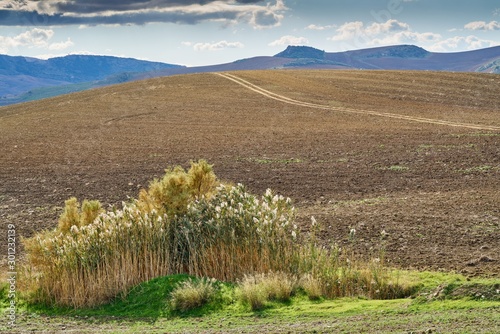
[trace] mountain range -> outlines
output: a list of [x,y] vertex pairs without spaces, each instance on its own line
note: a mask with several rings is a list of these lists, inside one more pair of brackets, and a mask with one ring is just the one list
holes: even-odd
[[72,55],[44,60],[34,58],[0,55],[0,106],[39,99],[102,86],[161,76],[203,72],[230,71],[240,70],[302,68],[307,69],[359,69],[382,70],[417,70],[500,73],[500,46],[471,51],[454,53],[434,53],[413,45],[391,46],[332,53],[306,46],[289,46],[283,51],[273,56],[262,56],[239,60],[230,63],[207,66],[191,67],[133,59],[106,56]]

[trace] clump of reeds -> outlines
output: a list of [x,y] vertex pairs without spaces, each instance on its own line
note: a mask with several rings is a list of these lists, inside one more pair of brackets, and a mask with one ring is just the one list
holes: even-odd
[[141,191],[139,199],[122,204],[122,208],[103,212],[95,202],[84,202],[80,212],[78,201],[73,198],[67,201],[57,229],[39,234],[25,241],[28,257],[29,279],[37,300],[78,307],[96,305],[127,291],[130,287],[158,276],[181,273],[215,278],[232,282],[246,273],[263,272],[291,267],[293,260],[293,245],[297,237],[295,229],[290,223],[293,217],[293,208],[290,201],[269,191],[260,198],[250,195],[242,185],[233,186],[223,185],[215,186],[216,179],[211,167],[204,160],[193,164],[188,172],[180,168],[168,169],[164,179],[152,181],[148,190]]
[[[302,277],[307,274],[321,287],[322,296],[331,297],[363,294],[374,298],[398,294],[397,285],[390,285],[381,264],[362,269],[354,265],[336,248],[329,250],[320,247],[313,232],[308,240],[303,239],[294,223],[294,209],[290,200],[269,190],[261,197],[250,194],[241,183],[235,186],[218,183],[211,165],[202,160],[192,164],[188,172],[179,167],[167,170],[163,179],[152,181],[148,189],[140,191],[139,198],[122,204],[122,208],[104,211],[97,201],[84,201],[81,207],[75,198],[68,199],[57,229],[40,233],[24,241],[27,252],[27,281],[36,301],[77,307],[98,305],[128,291],[132,286],[159,276],[184,273],[200,277],[211,277],[223,281],[235,282],[245,276],[272,272],[289,277]],[[276,292],[276,299],[287,299],[288,293]],[[273,283],[277,286],[285,281],[284,276]]]

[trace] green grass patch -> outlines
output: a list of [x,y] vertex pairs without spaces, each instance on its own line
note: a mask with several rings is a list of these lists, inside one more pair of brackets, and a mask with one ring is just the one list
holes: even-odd
[[[411,298],[387,300],[373,300],[360,297],[311,300],[303,290],[299,289],[284,301],[277,298],[267,298],[265,307],[253,310],[236,296],[237,285],[216,282],[216,295],[207,304],[184,312],[174,310],[169,302],[173,291],[178,287],[195,278],[185,275],[175,275],[160,277],[138,285],[131,289],[127,295],[121,296],[100,307],[78,309],[28,304],[21,300],[17,314],[26,314],[26,323],[44,329],[48,322],[47,317],[61,323],[77,322],[82,332],[98,331],[106,327],[106,333],[119,333],[148,332],[154,333],[199,332],[214,330],[249,333],[257,331],[272,332],[285,327],[290,332],[308,332],[377,331],[387,333],[394,330],[422,328],[431,325],[439,332],[450,330],[452,325],[459,329],[464,326],[463,332],[474,332],[467,327],[479,324],[496,332],[500,318],[500,281],[496,279],[468,279],[461,275],[435,272],[397,271],[392,273],[402,281],[419,287]],[[3,283],[0,287],[1,313],[6,311],[7,289]],[[470,294],[482,291],[491,293],[483,298],[477,298]],[[8,330],[2,323],[0,330]],[[366,327],[368,322],[373,327]]]
[[394,165],[386,167],[381,167],[378,169],[385,171],[401,172],[405,172],[409,170],[409,167],[400,165]]
[[464,169],[457,170],[458,172],[466,174],[481,173],[489,172],[490,171],[497,170],[500,168],[488,165],[483,165],[481,166],[476,166]]
[[295,158],[287,158],[289,159],[283,158],[271,158],[264,157],[260,158],[249,158],[239,159],[242,160],[252,162],[260,164],[288,164],[301,163],[305,161],[303,159]]

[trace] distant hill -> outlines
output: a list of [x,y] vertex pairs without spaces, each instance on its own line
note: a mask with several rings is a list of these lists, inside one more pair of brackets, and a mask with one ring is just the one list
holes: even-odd
[[45,60],[22,57],[0,56],[0,105],[4,105],[44,98],[91,88],[153,77],[192,73],[224,71],[292,68],[339,69],[419,70],[493,73],[500,74],[500,46],[471,51],[454,53],[434,53],[413,45],[391,46],[332,53],[307,46],[289,46],[283,51],[273,56],[262,56],[238,60],[230,63],[196,67],[187,67],[163,63],[142,61],[134,59],[102,56],[93,56],[75,55]]
[[283,51],[273,56],[261,56],[238,60],[231,63],[208,66],[167,69],[159,71],[157,75],[167,75],[188,73],[245,70],[293,68],[338,69],[369,69],[392,70],[421,70],[492,73],[500,74],[500,46],[471,51],[452,53],[434,53],[413,45],[400,45],[332,53],[306,46],[289,46]]
[[288,46],[285,50],[275,55],[275,57],[290,58],[301,58],[320,59],[324,59],[325,51],[319,50],[315,48],[306,46]]
[[181,66],[156,62],[143,61],[130,58],[123,58],[106,56],[72,55],[44,60],[34,58],[0,55],[0,105],[31,100],[30,96],[36,96],[40,98],[56,95],[62,90],[67,92],[76,91],[93,87],[133,80],[141,74],[169,68],[181,68]]
[[284,51],[273,56],[277,58],[288,58],[289,60],[283,67],[301,68],[306,67],[324,68],[363,69],[406,70],[423,70],[446,71],[500,73],[500,46],[472,51],[453,53],[434,53],[413,45],[399,45],[395,46],[373,48],[342,52],[329,53],[309,47],[301,46],[290,46]]

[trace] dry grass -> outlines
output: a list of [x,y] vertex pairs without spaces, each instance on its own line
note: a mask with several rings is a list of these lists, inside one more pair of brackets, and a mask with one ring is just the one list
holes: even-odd
[[[98,305],[120,294],[125,294],[132,286],[159,276],[184,273],[200,277],[213,277],[219,280],[234,282],[242,278],[242,297],[254,309],[262,307],[262,292],[265,300],[288,301],[297,286],[297,277],[307,274],[321,289],[321,295],[330,298],[342,296],[365,295],[369,297],[390,298],[400,295],[390,289],[384,268],[379,265],[360,268],[336,249],[328,251],[319,246],[316,239],[318,224],[313,220],[312,233],[307,240],[301,237],[294,222],[294,210],[290,200],[269,190],[260,198],[248,193],[243,186],[215,185],[217,178],[206,161],[198,161],[187,172],[179,167],[167,170],[163,179],[153,181],[148,190],[141,191],[140,199],[123,204],[123,209],[100,213],[90,224],[85,220],[102,210],[97,202],[85,202],[80,213],[78,202],[73,198],[67,201],[58,229],[42,233],[25,241],[28,258],[26,273],[34,301],[79,307]],[[199,304],[200,290],[189,284],[179,294],[176,308],[183,310]],[[315,298],[318,293],[308,285],[310,297]]]
[[119,294],[124,294],[134,285],[162,275],[185,273],[201,277],[214,277],[220,280],[234,281],[247,273],[297,268],[296,246],[297,238],[296,226],[291,224],[294,210],[289,199],[275,195],[269,190],[260,199],[248,193],[242,185],[232,186],[221,185],[215,188],[216,178],[211,167],[204,160],[193,164],[187,173],[181,167],[168,170],[163,180],[154,180],[147,191],[141,191],[140,199],[124,204],[122,209],[99,214],[91,224],[83,224],[87,207],[100,210],[100,205],[84,204],[81,213],[76,199],[68,200],[58,229],[41,233],[25,241],[28,258],[26,273],[35,300],[79,307],[97,305]]
[[179,284],[172,292],[170,296],[170,304],[173,310],[178,311],[185,312],[202,306],[209,302],[213,298],[215,294],[214,280],[208,279],[195,280],[190,279]]
[[300,280],[299,285],[304,291],[310,300],[319,300],[323,295],[323,290],[320,281],[316,278],[311,275],[311,274],[307,274]]

